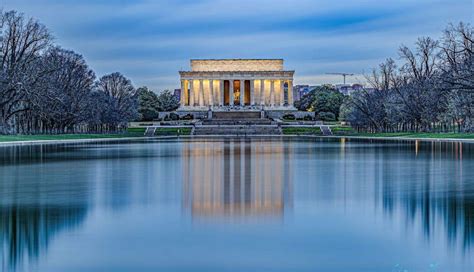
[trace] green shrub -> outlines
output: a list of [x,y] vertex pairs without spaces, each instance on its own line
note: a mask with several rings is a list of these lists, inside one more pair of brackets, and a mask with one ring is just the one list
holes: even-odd
[[179,115],[173,112],[169,114],[169,118],[174,121],[179,120]]
[[282,116],[282,119],[287,120],[294,120],[296,119],[295,115],[291,114],[286,114]]
[[194,119],[193,115],[191,114],[187,114],[182,117],[180,118],[183,120],[190,120]]
[[322,112],[318,113],[318,116],[317,116],[319,120],[326,121],[335,121],[336,119],[336,117],[334,113],[330,112]]

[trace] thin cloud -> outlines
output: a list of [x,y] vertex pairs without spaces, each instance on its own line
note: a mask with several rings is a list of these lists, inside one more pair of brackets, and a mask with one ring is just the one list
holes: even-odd
[[[338,78],[325,75],[325,72],[342,71],[360,75],[389,57],[397,58],[397,49],[401,43],[410,45],[420,36],[438,36],[448,22],[472,21],[472,2],[468,0],[413,0],[383,1],[369,0],[357,1],[311,0],[244,0],[238,1],[216,0],[165,0],[161,1],[145,0],[85,0],[81,1],[63,0],[2,0],[4,10],[14,9],[39,19],[55,34],[57,44],[81,53],[99,76],[109,72],[120,71],[132,79],[136,86],[147,85],[155,90],[172,89],[179,87],[178,70],[189,69],[189,58],[284,58],[288,69],[296,69],[295,84],[319,84],[341,82]],[[348,80],[359,81],[354,77]]]

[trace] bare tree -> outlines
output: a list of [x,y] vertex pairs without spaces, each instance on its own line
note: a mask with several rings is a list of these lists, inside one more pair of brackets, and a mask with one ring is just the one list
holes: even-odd
[[445,85],[451,92],[449,102],[449,110],[446,116],[452,118],[453,122],[457,123],[461,130],[467,132],[474,132],[474,29],[468,25],[461,23],[456,26],[450,24],[445,31],[442,40],[442,49],[443,65],[441,66],[442,74],[442,80]]
[[444,32],[444,35],[442,39],[442,48],[443,65],[441,66],[444,76],[443,78],[446,83],[450,84],[453,89],[472,92],[474,87],[474,29],[469,25],[461,23],[459,25],[455,26],[451,24]]
[[473,43],[474,31],[471,26],[461,23],[457,26],[450,25],[445,31],[444,36],[440,41],[429,38],[419,38],[414,49],[401,45],[399,52],[401,65],[398,69],[394,61],[390,59],[383,63],[368,76],[367,80],[373,89],[360,92],[346,101],[346,119],[359,128],[374,131],[432,131],[436,129],[445,131],[459,128],[464,131],[474,131],[474,74]]
[[42,54],[51,44],[52,38],[46,27],[37,21],[32,19],[26,20],[23,15],[11,10],[10,12],[0,12],[0,31],[1,35],[0,44],[0,133],[8,133],[11,129],[12,118],[18,113],[28,110],[29,106],[25,100],[28,93],[33,91],[35,85],[47,72],[40,69],[38,63]]
[[74,125],[86,121],[87,111],[90,110],[88,106],[91,93],[94,87],[95,75],[93,71],[89,68],[82,56],[72,51],[62,49],[58,47],[51,48],[44,56],[43,61],[44,69],[51,71],[47,76],[43,77],[37,87],[37,91],[29,97],[29,101],[34,112],[41,121],[43,126],[50,129],[54,129],[60,132],[65,132],[72,129]]
[[108,106],[112,107],[117,113],[117,120],[109,120],[114,124],[118,124],[123,123],[134,120],[138,118],[138,98],[136,90],[133,86],[130,80],[125,77],[121,74],[117,72],[101,77],[97,85],[99,91],[103,93],[107,96],[111,98],[111,105]]

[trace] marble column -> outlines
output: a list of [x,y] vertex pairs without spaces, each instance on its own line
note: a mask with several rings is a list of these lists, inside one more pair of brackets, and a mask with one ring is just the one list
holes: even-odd
[[288,103],[290,107],[292,107],[294,102],[293,99],[293,82],[292,80],[288,80]]
[[204,82],[203,84],[204,80],[202,79],[200,79],[199,82],[199,106],[203,106],[205,105],[204,102]]
[[188,106],[190,105],[189,100],[189,80],[185,80],[184,83],[184,105]]
[[282,106],[284,105],[284,85],[285,81],[284,80],[280,80],[280,94],[279,92],[280,96],[279,105]]
[[194,80],[190,79],[192,80],[189,80],[190,88],[190,106],[195,106],[195,95]]
[[240,80],[240,104],[241,106],[244,105],[245,95],[245,80]]
[[233,106],[234,102],[234,90],[233,86],[234,88],[233,80],[229,80],[229,105],[232,106]]
[[255,93],[254,86],[255,82],[254,80],[250,80],[250,104],[253,105],[255,104],[255,96],[254,91]]
[[189,80],[186,80],[185,83],[185,105],[189,106],[190,104],[191,106],[190,101],[190,85]]
[[211,78],[209,81],[209,104],[210,106],[214,106],[214,96],[213,81]]
[[265,86],[264,81],[262,78],[260,81],[260,105],[265,105]]
[[273,108],[275,101],[274,88],[275,80],[271,80],[270,91],[270,106],[272,106]]
[[185,80],[183,79],[181,80],[181,84],[180,101],[180,106],[185,106]]
[[253,80],[254,91],[253,96],[253,100],[255,105],[259,105],[260,103],[259,99],[260,97],[260,92],[259,94],[260,88],[259,86],[257,89],[257,83],[260,84],[260,80]]
[[224,105],[224,80],[219,80],[219,105],[222,106]]

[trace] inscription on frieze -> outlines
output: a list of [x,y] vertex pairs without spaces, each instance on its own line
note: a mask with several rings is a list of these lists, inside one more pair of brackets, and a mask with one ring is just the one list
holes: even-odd
[[283,71],[283,59],[219,59],[221,60],[216,59],[214,60],[191,60],[191,69],[193,72],[204,71]]

